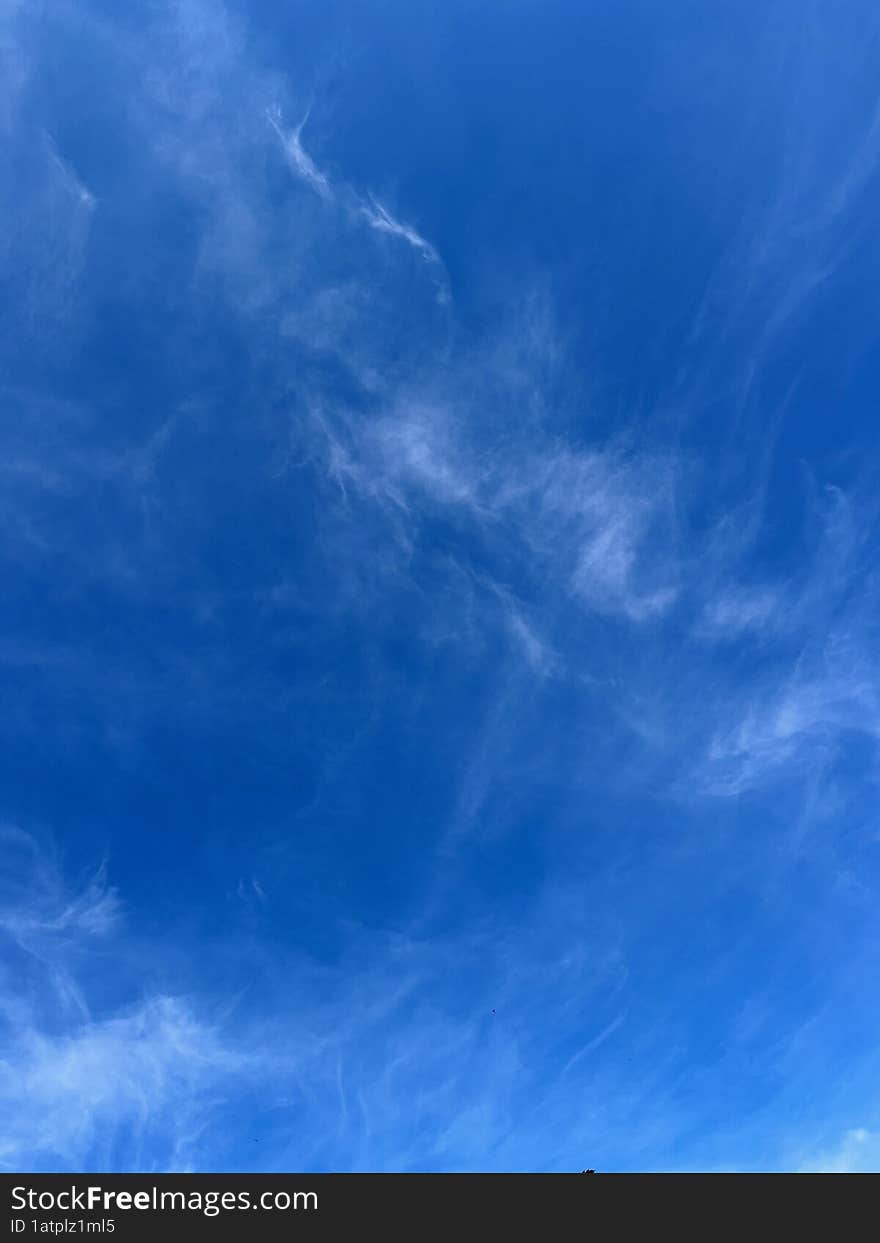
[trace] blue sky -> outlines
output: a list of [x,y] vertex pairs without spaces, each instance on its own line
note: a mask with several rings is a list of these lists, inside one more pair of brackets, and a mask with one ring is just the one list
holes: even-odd
[[0,9],[4,326],[0,344],[0,672],[0,1167],[14,1170],[289,1170],[870,1169],[880,1165],[878,829],[878,217],[880,18],[868,2],[567,0],[261,2],[4,0]]

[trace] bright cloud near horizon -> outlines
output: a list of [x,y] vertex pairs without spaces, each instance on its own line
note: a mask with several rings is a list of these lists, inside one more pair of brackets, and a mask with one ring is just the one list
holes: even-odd
[[0,6],[4,309],[0,364],[0,678],[0,1170],[863,1170],[880,1160],[880,903],[880,569],[877,279],[880,275],[880,16],[867,0],[652,4],[644,0],[380,3],[8,0]]

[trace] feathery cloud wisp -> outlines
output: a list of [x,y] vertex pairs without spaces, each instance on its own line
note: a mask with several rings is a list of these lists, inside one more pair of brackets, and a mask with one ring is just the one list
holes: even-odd
[[385,206],[370,194],[360,209],[373,229],[401,239],[418,251],[426,261],[439,264],[440,260],[435,248],[412,227],[394,218]]
[[326,200],[332,199],[333,193],[329,179],[317,166],[302,144],[301,135],[310,115],[310,108],[298,125],[289,131],[284,129],[280,108],[268,108],[265,116],[276,133],[291,166],[298,176],[305,182],[321,197]]

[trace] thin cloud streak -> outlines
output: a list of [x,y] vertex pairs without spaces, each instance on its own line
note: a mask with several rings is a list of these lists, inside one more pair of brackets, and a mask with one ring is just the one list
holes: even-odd
[[308,108],[302,120],[294,129],[287,131],[282,127],[282,117],[280,108],[267,109],[266,115],[267,119],[277,135],[294,172],[322,198],[329,201],[334,197],[332,188],[328,178],[316,165],[302,145],[301,134],[311,114]]
[[328,203],[341,199],[353,219],[364,218],[372,230],[403,242],[416,251],[425,262],[439,270],[438,298],[441,303],[449,301],[442,260],[436,249],[412,226],[399,220],[372,194],[368,193],[366,199],[345,185],[338,193],[328,177],[315,163],[302,144],[301,135],[312,111],[310,107],[300,123],[292,130],[284,130],[281,111],[277,105],[266,110],[266,117],[278,137],[290,165],[296,175]]
[[373,229],[401,239],[418,251],[428,263],[440,263],[439,256],[433,246],[428,242],[412,227],[394,218],[388,210],[370,193],[367,203],[361,209]]

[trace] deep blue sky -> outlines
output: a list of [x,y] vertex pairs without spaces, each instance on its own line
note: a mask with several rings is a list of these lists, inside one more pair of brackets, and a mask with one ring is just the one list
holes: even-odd
[[880,1160],[878,949],[878,379],[880,20],[868,2],[676,0],[221,3],[4,2],[0,10],[3,241],[0,456],[0,1164],[9,1169],[485,1170],[875,1168]]

